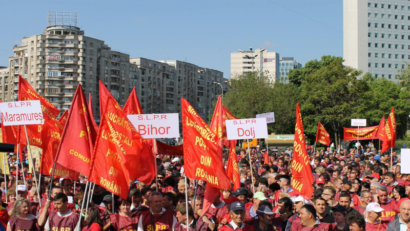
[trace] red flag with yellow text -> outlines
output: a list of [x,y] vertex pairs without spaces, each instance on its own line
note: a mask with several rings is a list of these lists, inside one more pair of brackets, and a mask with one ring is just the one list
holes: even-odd
[[88,109],[88,110],[90,113],[90,115],[92,122],[93,125],[95,130],[98,131],[98,126],[96,122],[95,123],[95,119],[94,115],[93,110],[92,95],[90,94],[89,93]]
[[230,189],[230,181],[225,172],[222,161],[221,154],[220,155],[221,149],[218,145],[217,141],[217,137],[189,103],[186,99],[181,98],[182,118],[183,135],[184,145],[183,143],[184,153],[189,153],[189,155],[185,155],[185,163],[189,163],[185,168],[186,176],[192,179],[208,181],[208,185],[210,185],[220,189]]
[[329,146],[331,142],[329,133],[325,130],[324,126],[319,121],[318,125],[316,137],[316,141],[315,142],[325,145],[325,146]]
[[223,143],[224,146],[228,147],[232,143],[227,140],[226,123],[225,121],[228,120],[238,119],[238,118],[232,115],[224,106],[222,102],[222,98],[223,97],[219,96],[215,108],[213,116],[210,127],[211,131],[212,131],[216,134],[218,138],[216,139],[221,139]]
[[61,141],[56,156],[57,163],[71,170],[81,173],[85,175],[89,174],[91,156],[97,133],[93,125],[91,116],[88,110],[86,98],[82,88],[80,84],[78,84],[67,119],[67,121],[61,136]]
[[264,160],[264,164],[269,164],[269,155],[268,150],[263,154]]
[[67,121],[68,111],[69,110],[65,110],[63,114],[61,116],[58,121],[63,125],[65,125],[66,121]]
[[379,124],[376,134],[375,139],[380,139],[378,140],[384,141],[386,137],[385,126],[385,116],[383,115],[382,119]]
[[230,145],[229,155],[227,168],[226,171],[229,178],[233,183],[233,191],[237,190],[241,185],[239,174],[239,170],[237,160],[236,152],[235,148],[237,140],[230,140],[231,144]]
[[[43,142],[47,145],[42,151],[40,169],[40,173],[44,175],[52,175],[52,172],[56,155],[61,139],[61,135],[65,126],[62,122],[54,120],[54,123],[46,123],[43,128],[42,136]],[[79,173],[64,167],[57,163],[54,174],[54,178],[66,178],[74,180],[78,179]]]
[[306,151],[306,146],[304,133],[303,126],[302,116],[300,110],[299,103],[297,103],[296,110],[296,122],[294,144],[292,164],[292,180],[291,185],[292,189],[296,191],[300,195],[309,201],[313,193],[313,175],[311,169],[309,158]]
[[[104,110],[105,114],[103,114],[96,143],[89,175],[89,180],[104,187],[109,191],[124,198],[127,198],[129,189],[129,182],[136,178],[145,183],[150,184],[155,175],[154,163],[149,163],[142,154],[143,145],[144,141],[127,117],[118,103],[111,97],[107,97]],[[151,167],[149,170],[147,166]]]
[[395,147],[396,137],[396,122],[394,110],[394,106],[391,111],[387,120],[386,127],[386,135],[387,133],[387,129],[389,129],[391,134],[391,137],[387,136],[389,143],[390,141],[390,147]]

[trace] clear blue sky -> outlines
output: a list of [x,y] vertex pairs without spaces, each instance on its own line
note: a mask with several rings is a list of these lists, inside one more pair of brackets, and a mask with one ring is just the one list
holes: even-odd
[[1,25],[0,40],[0,66],[8,65],[8,57],[13,55],[12,48],[25,36],[40,34],[47,25],[47,11],[66,11],[79,12],[79,26],[85,31],[85,35],[103,40],[114,50],[129,53],[131,57],[142,57],[158,60],[169,59],[186,60],[200,66],[223,71],[226,78],[230,78],[230,53],[239,49],[262,48],[278,52],[281,57],[293,57],[303,64],[312,59],[319,59],[324,55],[343,56],[343,1],[329,0],[258,0],[254,1],[236,0],[179,0],[173,1],[161,0],[97,1],[93,0],[47,1],[6,1],[2,3],[0,18]]

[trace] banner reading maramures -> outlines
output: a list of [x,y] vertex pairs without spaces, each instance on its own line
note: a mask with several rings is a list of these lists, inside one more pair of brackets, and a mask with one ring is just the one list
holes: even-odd
[[186,176],[192,179],[208,181],[206,182],[213,186],[220,189],[230,189],[230,181],[225,172],[221,158],[218,152],[217,144],[215,139],[216,135],[211,131],[209,127],[197,113],[194,109],[188,102],[188,101],[182,98],[181,100],[182,116],[184,146],[185,166]]

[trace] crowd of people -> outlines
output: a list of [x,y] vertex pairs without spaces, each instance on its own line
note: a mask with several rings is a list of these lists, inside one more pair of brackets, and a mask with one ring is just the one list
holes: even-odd
[[[265,160],[265,151],[258,147],[248,150],[238,149],[237,156],[241,185],[239,189],[221,190],[207,211],[203,211],[206,181],[184,178],[184,158],[159,154],[156,159],[158,168],[156,179],[149,185],[136,181],[130,183],[130,189],[127,198],[120,198],[98,185],[90,185],[91,191],[85,193],[87,178],[81,175],[75,180],[57,178],[52,180],[47,176],[41,176],[39,190],[33,176],[29,173],[26,161],[22,163],[16,162],[13,155],[10,156],[10,175],[0,177],[1,186],[0,230],[14,231],[29,230],[69,231],[78,230],[90,231],[111,230],[135,231],[192,230],[219,230],[223,231],[242,230],[268,231],[275,230],[296,231],[300,230],[331,231],[341,230],[362,231],[395,231],[410,230],[410,182],[410,175],[401,174],[400,156],[394,151],[390,154],[379,154],[373,146],[365,147],[360,146],[333,151],[329,148],[320,150],[308,149],[314,181],[314,192],[311,198],[305,198],[292,189],[291,148],[280,152],[269,152],[269,159]],[[227,166],[228,152],[221,156]],[[15,169],[19,164],[19,172]]]

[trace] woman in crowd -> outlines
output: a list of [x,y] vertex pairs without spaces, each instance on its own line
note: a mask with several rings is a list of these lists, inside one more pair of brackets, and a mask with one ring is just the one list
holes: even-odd
[[85,219],[86,224],[82,231],[101,231],[102,229],[102,222],[100,216],[100,212],[98,208],[90,208]]
[[392,191],[394,198],[398,203],[400,207],[400,204],[405,200],[409,200],[408,196],[406,194],[406,190],[403,186],[399,185],[396,185],[393,189],[393,193]]
[[21,230],[28,231],[26,230],[35,231],[39,231],[40,229],[37,223],[37,220],[35,216],[29,213],[30,209],[30,201],[24,198],[18,198],[14,204],[13,211],[12,209],[11,217],[7,226],[7,231],[23,231]]
[[131,200],[132,199],[128,198],[126,200],[122,199],[120,199],[119,213],[117,214],[111,214],[110,217],[110,222],[109,222],[104,226],[104,230],[108,230],[111,228],[118,231],[123,230],[132,230],[130,229],[137,230],[138,228],[138,216],[133,216],[130,209],[131,205]]

